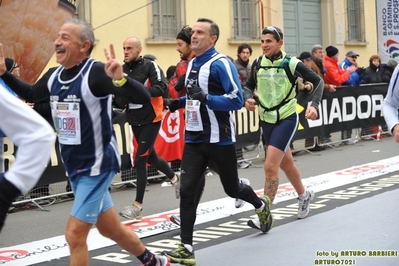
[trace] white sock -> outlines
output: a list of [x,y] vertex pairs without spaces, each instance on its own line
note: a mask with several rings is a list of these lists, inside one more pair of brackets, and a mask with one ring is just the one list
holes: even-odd
[[254,210],[259,211],[263,210],[264,206],[265,208],[265,204],[263,200],[262,201],[262,206],[259,208]]
[[188,244],[184,244],[184,246],[189,252],[193,252],[193,246]]
[[307,191],[305,189],[305,192],[297,197],[299,197],[299,199],[304,200],[305,199],[307,195]]
[[178,181],[177,177],[175,174],[174,176],[171,180],[171,183],[176,183],[174,182]]

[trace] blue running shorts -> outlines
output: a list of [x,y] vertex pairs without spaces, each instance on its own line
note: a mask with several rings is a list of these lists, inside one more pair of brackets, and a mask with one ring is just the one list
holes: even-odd
[[92,224],[96,223],[99,215],[110,208],[114,206],[108,189],[113,178],[116,172],[112,171],[95,176],[83,176],[85,175],[77,176],[71,183],[71,187],[73,191],[75,197],[73,206],[71,211],[71,215],[76,218],[84,222]]
[[296,112],[290,116],[286,118],[281,120],[277,124],[273,124],[262,121],[260,123],[262,129],[264,140],[266,145],[270,145],[279,149],[286,152],[296,132],[298,125],[298,120],[299,118]]

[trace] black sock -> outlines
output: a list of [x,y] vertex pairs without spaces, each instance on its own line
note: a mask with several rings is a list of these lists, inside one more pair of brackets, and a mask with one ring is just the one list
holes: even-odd
[[3,177],[0,181],[0,233],[7,215],[8,210],[12,203],[19,194],[21,194],[20,190],[16,188],[13,184]]
[[147,249],[145,249],[144,253],[141,255],[136,257],[145,265],[148,266],[153,266],[157,265],[154,263],[156,263],[154,254]]

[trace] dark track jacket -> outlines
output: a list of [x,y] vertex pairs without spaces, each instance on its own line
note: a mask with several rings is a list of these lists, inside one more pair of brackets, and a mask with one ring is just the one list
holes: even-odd
[[153,61],[145,59],[140,56],[138,60],[123,64],[123,72],[132,78],[145,85],[148,89],[151,95],[151,104],[137,104],[130,102],[125,98],[116,97],[115,100],[116,106],[120,108],[126,108],[126,117],[129,124],[137,126],[157,122],[162,120],[164,107],[163,102],[163,97],[168,89],[167,81],[160,67]]

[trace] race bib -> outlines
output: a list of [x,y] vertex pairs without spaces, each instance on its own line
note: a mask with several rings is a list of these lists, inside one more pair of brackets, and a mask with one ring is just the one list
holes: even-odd
[[200,105],[201,105],[200,101],[196,100],[188,100],[187,98],[186,103],[186,109],[185,107],[186,115],[186,130],[191,131],[203,131],[202,118],[201,119],[200,109]]
[[69,145],[80,145],[81,143],[80,113],[79,111],[80,107],[79,103],[75,102],[69,103],[64,102],[62,103],[56,102],[52,102],[52,110],[54,122],[55,129],[58,135],[59,141],[60,144]]

